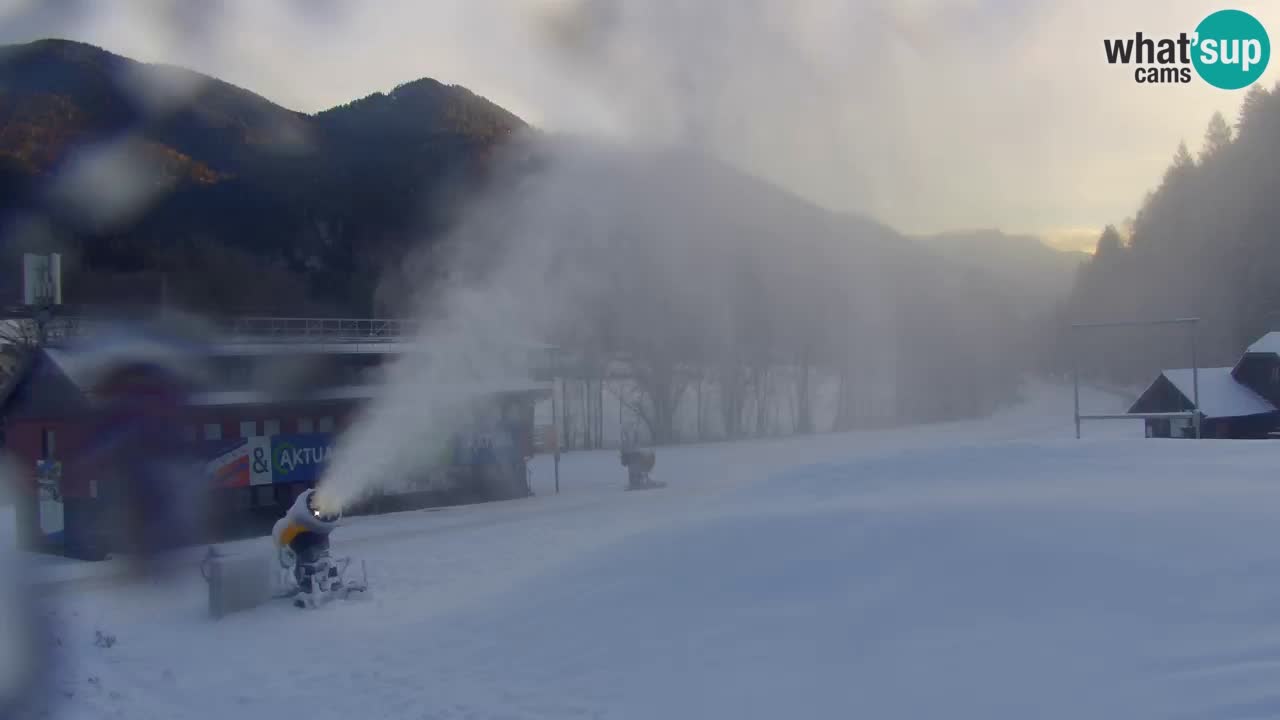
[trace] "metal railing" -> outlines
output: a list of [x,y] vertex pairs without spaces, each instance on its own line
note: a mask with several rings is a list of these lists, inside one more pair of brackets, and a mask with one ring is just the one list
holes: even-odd
[[392,318],[380,319],[325,318],[256,317],[240,317],[229,320],[227,331],[228,339],[250,340],[327,341],[357,340],[367,342],[404,340],[414,337],[419,326],[415,320]]
[[78,337],[86,333],[86,324],[81,317],[74,316],[51,316],[53,317],[11,318],[5,320],[6,324],[0,331],[0,342],[7,342],[22,345],[31,345],[46,341],[64,341]]
[[[244,316],[215,319],[210,324],[213,342],[230,346],[277,343],[346,343],[370,345],[382,343],[417,343],[422,326],[418,320],[403,318],[327,318]],[[90,335],[108,326],[91,316],[66,315],[46,319],[42,328],[45,340],[55,343],[72,340]],[[516,347],[513,351],[524,355],[511,361],[525,365],[541,376],[556,376],[567,371],[557,359],[558,350],[544,346]],[[15,326],[15,330],[29,330],[33,340],[36,336],[36,319],[13,320],[26,325]]]
[[[212,324],[223,342],[368,342],[409,341],[416,336],[419,325],[415,320],[394,318],[377,319],[274,317],[234,317],[216,320]],[[102,323],[95,318],[71,315],[40,318],[11,319],[12,328],[5,335],[30,335],[33,341],[42,333],[44,339],[57,342],[83,337],[101,329]]]

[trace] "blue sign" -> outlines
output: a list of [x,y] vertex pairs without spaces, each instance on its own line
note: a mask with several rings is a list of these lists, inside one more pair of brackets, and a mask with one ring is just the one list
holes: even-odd
[[509,462],[511,458],[520,455],[515,440],[517,433],[503,422],[492,426],[479,426],[463,431],[455,432],[453,440],[452,464],[465,466],[478,465],[487,465],[502,462]]
[[270,456],[272,479],[274,483],[314,482],[318,480],[329,460],[332,452],[332,439],[329,433],[312,433],[310,434],[278,435],[271,438],[271,449]]

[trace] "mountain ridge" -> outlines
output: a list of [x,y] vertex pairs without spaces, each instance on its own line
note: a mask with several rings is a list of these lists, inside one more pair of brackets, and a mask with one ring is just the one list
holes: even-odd
[[[467,89],[424,78],[311,115],[291,110],[251,91],[179,66],[142,63],[83,42],[50,39],[0,47],[0,218],[11,230],[0,260],[11,268],[21,250],[55,249],[67,252],[71,299],[89,302],[119,294],[101,285],[104,277],[148,272],[168,274],[187,296],[170,298],[206,310],[225,312],[372,312],[372,291],[378,276],[403,250],[407,239],[442,230],[467,192],[483,182],[494,148],[528,126],[515,115]],[[232,292],[203,269],[213,267],[263,280],[288,292]],[[122,208],[83,207],[87,188],[120,189],[128,204]]]
[[[79,275],[66,284],[73,300],[120,296],[108,278],[135,285],[138,273],[163,274],[180,293],[169,299],[214,312],[367,314],[393,311],[377,294],[384,275],[397,266],[411,246],[443,237],[470,197],[488,181],[495,154],[518,134],[538,134],[516,115],[462,86],[422,77],[310,114],[291,110],[245,88],[175,65],[142,63],[83,42],[51,39],[0,47],[0,220],[21,229],[32,214],[43,217],[35,231],[11,233],[9,263],[21,249],[58,249],[70,254],[69,271]],[[956,277],[975,272],[1009,283],[1019,272],[989,267],[951,251],[960,245],[907,236],[870,217],[832,212],[799,195],[729,165],[688,151],[679,161],[691,173],[706,175],[708,186],[739,188],[724,197],[749,197],[755,216],[775,214],[819,234],[843,234],[865,247],[878,246],[904,263],[940,263],[937,272]],[[104,146],[129,161],[128,175],[145,189],[129,212],[117,216],[75,206],[86,185],[66,182]],[[230,290],[221,274],[259,279]],[[1043,291],[1042,283],[1014,286],[1020,291]],[[732,217],[734,200],[723,199],[722,213]],[[105,175],[101,168],[87,174],[89,185]],[[1069,271],[1050,286],[1069,286]],[[535,164],[540,150],[529,150]]]

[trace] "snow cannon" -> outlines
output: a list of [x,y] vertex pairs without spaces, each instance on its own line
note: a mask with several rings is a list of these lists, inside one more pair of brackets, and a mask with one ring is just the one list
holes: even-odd
[[272,534],[277,547],[284,549],[291,549],[301,536],[310,534],[326,537],[338,526],[341,519],[341,513],[329,513],[322,510],[316,498],[316,490],[308,489],[301,493],[283,517],[276,522]]
[[343,576],[350,562],[350,558],[334,559],[329,554],[329,536],[341,520],[341,512],[329,512],[323,508],[314,489],[306,489],[283,516],[273,526],[272,536],[278,550],[281,567],[291,571],[293,585],[285,594],[296,598],[293,603],[299,607],[313,607],[327,599],[340,594],[344,597],[352,591],[364,591],[367,583],[346,583]]
[[650,449],[623,449],[620,453],[621,464],[628,469],[628,483],[626,490],[649,489],[663,486],[663,484],[652,480],[649,474],[656,463],[656,456],[654,451]]

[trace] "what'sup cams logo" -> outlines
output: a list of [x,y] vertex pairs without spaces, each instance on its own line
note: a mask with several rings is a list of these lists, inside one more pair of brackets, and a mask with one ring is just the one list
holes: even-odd
[[1107,61],[1113,65],[1135,65],[1134,81],[1144,84],[1184,84],[1192,82],[1193,72],[1210,85],[1224,90],[1235,90],[1247,87],[1259,79],[1266,69],[1270,58],[1270,42],[1265,28],[1255,17],[1241,10],[1222,10],[1209,15],[1200,22],[1193,33],[1181,33],[1175,38],[1151,38],[1138,31],[1133,38],[1103,40]]

